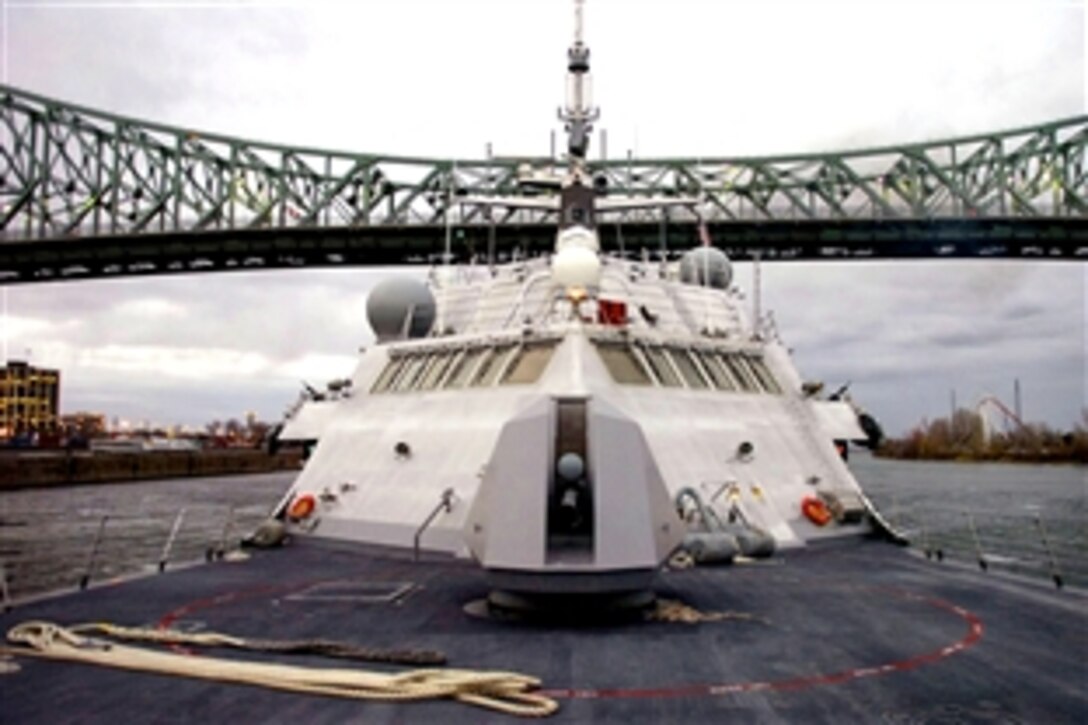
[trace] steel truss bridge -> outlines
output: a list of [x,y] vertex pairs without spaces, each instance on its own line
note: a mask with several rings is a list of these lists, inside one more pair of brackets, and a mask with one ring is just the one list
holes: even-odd
[[[453,161],[322,150],[257,142],[132,119],[69,104],[0,84],[0,284],[97,277],[240,269],[354,265],[432,264],[444,260],[449,234],[452,262],[487,262],[548,253],[554,245],[555,211],[486,207],[464,203],[471,196],[530,196],[535,185],[523,183],[559,172],[563,160],[535,157]],[[698,197],[714,243],[734,258],[774,260],[991,257],[1088,260],[1088,115],[1018,129],[939,141],[843,152],[754,158],[601,159],[589,162],[596,186],[610,197]],[[614,211],[598,220],[604,249],[629,255],[670,256],[697,243],[695,208]]]

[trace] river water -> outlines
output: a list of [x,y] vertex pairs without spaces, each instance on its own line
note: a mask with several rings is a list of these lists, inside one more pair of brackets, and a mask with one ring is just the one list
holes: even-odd
[[[0,563],[4,564],[13,598],[75,585],[87,574],[94,580],[156,569],[179,512],[185,510],[167,565],[202,559],[210,548],[232,548],[265,517],[291,484],[293,471],[255,475],[142,482],[0,493]],[[981,558],[990,570],[1006,570],[1043,579],[1058,574],[1064,583],[1088,586],[1088,487],[1085,467],[890,461],[855,453],[850,465],[872,501],[892,524],[909,535],[915,547],[973,564]]]
[[[285,493],[297,472],[288,471],[261,474],[104,484],[0,493],[0,561],[6,564],[11,596],[16,598],[43,591],[74,586],[88,573],[95,580],[157,568],[179,513],[184,510],[168,562],[190,562],[205,557],[209,548],[232,548],[264,518]],[[96,537],[100,542],[92,558]]]
[[855,454],[850,465],[872,502],[895,528],[908,535],[913,546],[952,558],[972,562],[983,561],[987,568],[1050,578],[1056,574],[1066,583],[1088,586],[1088,468],[1076,465],[1035,465],[1029,464],[896,461]]

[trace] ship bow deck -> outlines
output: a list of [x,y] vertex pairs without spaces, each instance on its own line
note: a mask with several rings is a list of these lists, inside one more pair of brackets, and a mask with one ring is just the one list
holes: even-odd
[[[516,671],[541,678],[544,690],[560,703],[559,720],[704,722],[735,716],[747,721],[872,722],[988,721],[1077,722],[1088,714],[1085,690],[1088,610],[1083,592],[1052,592],[1040,586],[931,563],[890,545],[850,541],[786,554],[760,563],[662,573],[655,588],[659,597],[720,618],[705,622],[514,623],[467,616],[464,607],[488,594],[482,573],[467,561],[412,560],[396,553],[328,547],[309,542],[232,563],[223,562],[95,588],[18,607],[0,618],[2,629],[35,618],[65,624],[103,620],[128,625],[222,632],[266,639],[336,639],[372,647],[437,649],[446,653],[452,667]],[[368,703],[18,657],[18,671],[0,675],[4,722],[293,720],[311,722],[432,720],[478,722],[484,717],[508,718],[450,701],[404,704]],[[331,666],[318,657],[201,652],[218,656]]]

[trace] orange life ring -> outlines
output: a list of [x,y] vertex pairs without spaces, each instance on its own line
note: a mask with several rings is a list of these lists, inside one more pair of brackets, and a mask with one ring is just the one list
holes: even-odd
[[300,521],[310,516],[313,512],[316,506],[316,499],[312,494],[304,493],[296,496],[291,503],[287,511],[288,517],[294,521]]
[[805,497],[801,502],[801,508],[803,515],[816,525],[821,527],[826,525],[832,520],[833,516],[827,505],[820,499],[813,497]]

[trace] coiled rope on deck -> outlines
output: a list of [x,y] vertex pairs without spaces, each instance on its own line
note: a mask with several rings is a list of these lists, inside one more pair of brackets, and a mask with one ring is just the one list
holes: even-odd
[[196,657],[135,647],[79,635],[73,629],[43,621],[29,621],[17,625],[7,632],[8,641],[20,647],[0,647],[0,654],[6,654],[89,664],[138,671],[252,685],[293,692],[392,702],[449,699],[522,717],[541,717],[553,714],[559,707],[555,700],[534,691],[542,684],[537,678],[513,672],[449,669],[422,669],[399,673],[384,673],[352,669],[312,668],[281,664],[245,662],[211,657]]
[[649,621],[692,624],[720,622],[729,620],[742,621],[752,621],[767,624],[767,619],[749,613],[739,612],[701,611],[678,600],[658,599],[655,607],[646,613],[645,618]]

